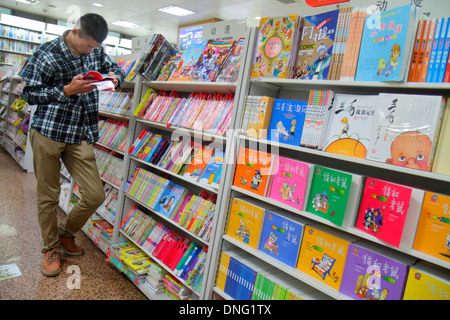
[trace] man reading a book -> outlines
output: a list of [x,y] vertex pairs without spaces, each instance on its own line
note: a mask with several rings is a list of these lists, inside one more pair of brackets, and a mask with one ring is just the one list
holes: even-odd
[[[90,84],[98,80],[82,80],[83,75],[92,70],[112,76],[114,85],[119,88],[124,78],[123,70],[109,58],[101,46],[108,33],[107,23],[100,15],[88,13],[80,18],[73,29],[67,31],[61,36],[38,47],[21,74],[26,82],[23,92],[26,101],[31,105],[36,105],[36,110],[31,122],[30,141],[33,151],[33,162],[37,184],[37,214],[42,236],[44,257],[41,272],[47,276],[57,276],[60,272],[60,255],[62,250],[69,255],[79,255],[84,253],[83,249],[75,244],[74,235],[104,201],[105,195],[95,159],[93,144],[99,139],[98,124],[98,112],[99,92],[95,85]],[[59,202],[61,159],[74,180],[78,184],[81,197],[72,208],[70,213],[58,226],[56,210]]]

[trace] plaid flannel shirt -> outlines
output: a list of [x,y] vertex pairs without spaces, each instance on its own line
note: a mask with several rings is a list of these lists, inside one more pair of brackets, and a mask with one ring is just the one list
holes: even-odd
[[64,35],[39,46],[22,72],[22,76],[26,81],[23,93],[26,101],[32,105],[38,105],[32,120],[31,127],[52,140],[65,143],[81,143],[83,132],[88,143],[92,144],[99,140],[98,125],[98,110],[99,90],[95,89],[88,93],[75,95],[67,97],[64,93],[63,87],[71,82],[76,75],[84,74],[93,69],[101,73],[114,72],[118,79],[120,88],[125,76],[123,70],[111,60],[101,47],[94,48],[90,54],[77,56],[68,48],[63,39],[67,32]]

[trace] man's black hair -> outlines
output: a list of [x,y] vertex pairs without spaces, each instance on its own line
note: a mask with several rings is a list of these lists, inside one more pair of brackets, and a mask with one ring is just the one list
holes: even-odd
[[101,43],[104,41],[108,34],[108,27],[107,23],[103,17],[97,14],[93,13],[88,13],[80,17],[80,25],[81,35],[85,35],[89,36],[95,40],[96,42]]

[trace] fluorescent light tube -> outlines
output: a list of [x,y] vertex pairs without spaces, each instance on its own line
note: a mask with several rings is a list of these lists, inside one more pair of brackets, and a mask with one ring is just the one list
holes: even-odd
[[180,16],[184,16],[196,13],[196,12],[186,9],[175,6],[169,6],[167,7],[166,7],[158,9],[158,10],[174,15]]

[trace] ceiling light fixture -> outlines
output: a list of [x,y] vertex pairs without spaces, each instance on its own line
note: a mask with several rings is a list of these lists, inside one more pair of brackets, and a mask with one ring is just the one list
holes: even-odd
[[91,4],[97,7],[103,7],[104,5],[100,3],[96,2],[94,2]]
[[158,9],[160,11],[174,15],[180,16],[184,16],[192,14],[195,14],[196,12],[186,9],[175,6],[170,6],[166,7]]
[[139,25],[134,23],[123,20],[118,20],[110,23],[112,24],[123,27],[128,28],[130,29],[139,27]]
[[28,4],[36,4],[40,2],[40,0],[16,0],[16,2],[18,2]]

